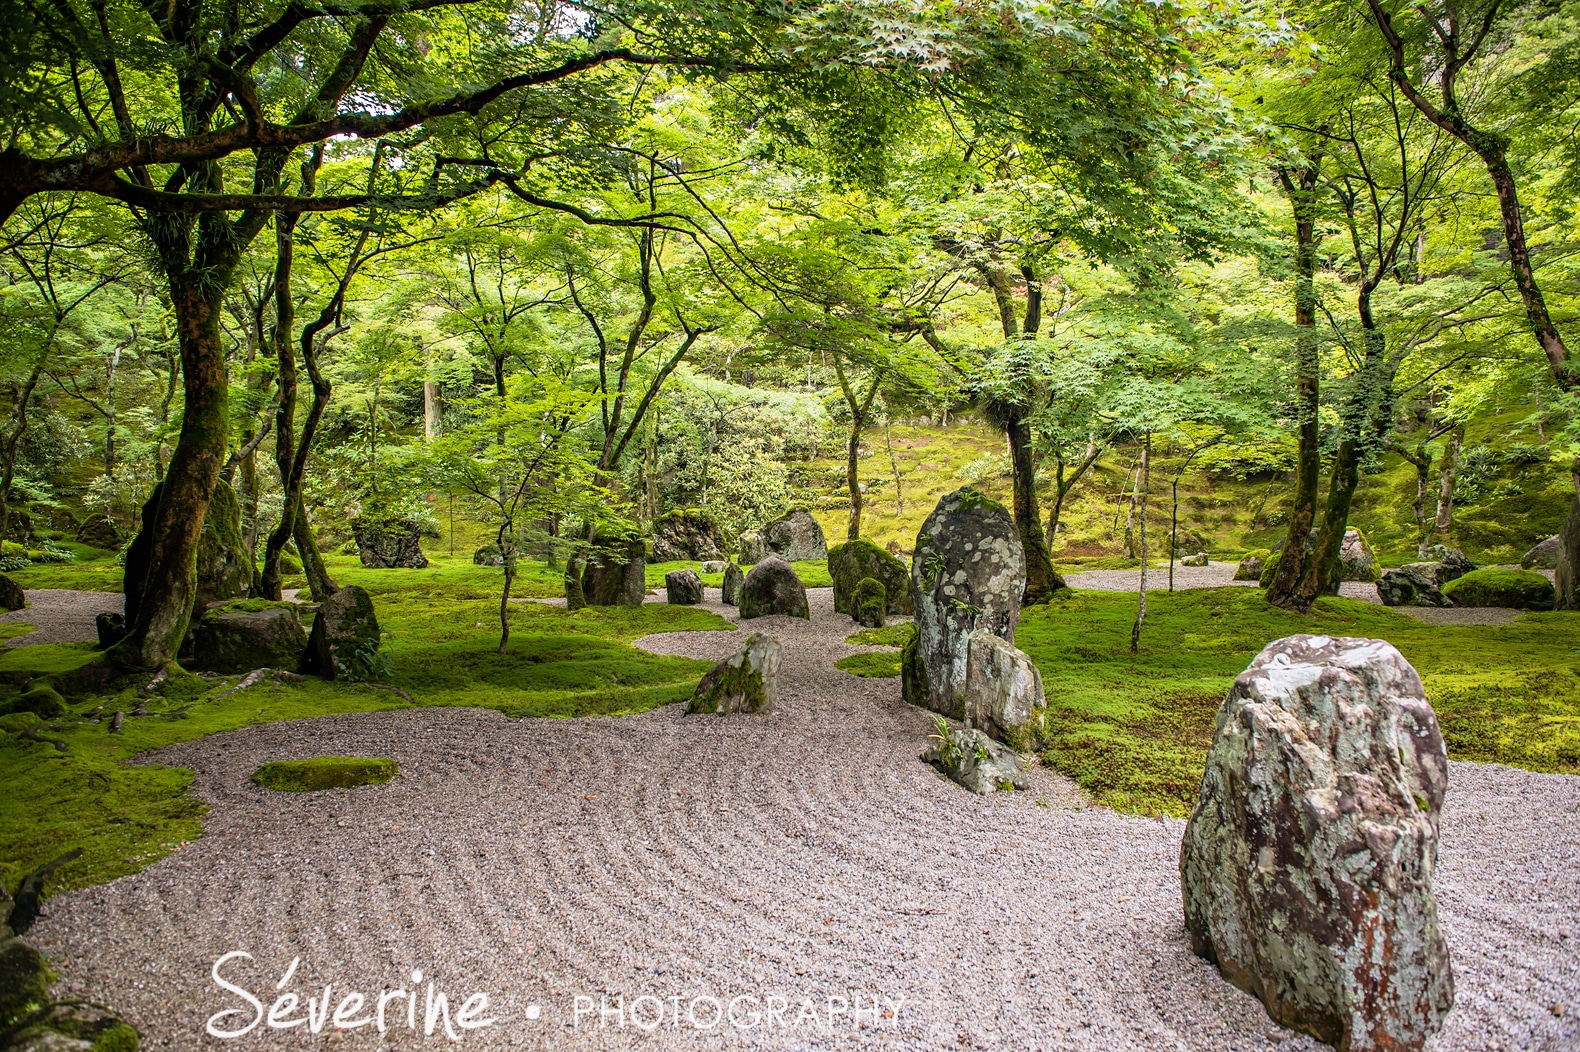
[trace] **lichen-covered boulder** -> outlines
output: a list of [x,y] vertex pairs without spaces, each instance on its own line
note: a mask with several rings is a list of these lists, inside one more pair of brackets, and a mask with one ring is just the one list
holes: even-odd
[[652,524],[652,549],[654,562],[715,559],[724,555],[724,541],[722,532],[713,518],[704,511],[692,509],[672,511],[655,519]]
[[223,479],[218,479],[211,495],[197,547],[196,558],[196,590],[195,609],[200,610],[212,603],[246,597],[250,592],[253,573],[252,560],[241,531],[241,509],[232,487]]
[[392,670],[389,656],[381,650],[382,635],[370,593],[359,586],[350,585],[341,588],[321,604],[315,617],[302,664],[303,670],[329,679],[351,681],[370,681],[384,678]]
[[211,607],[192,623],[179,658],[185,667],[224,673],[246,672],[263,667],[292,670],[298,667],[308,646],[308,638],[294,604],[269,602],[265,600],[246,600]]
[[638,608],[644,603],[646,592],[646,544],[641,538],[600,537],[596,539],[583,572],[583,588],[586,601],[590,606],[618,606]]
[[113,521],[102,515],[89,517],[74,531],[77,542],[88,546],[111,551],[119,549],[121,542],[120,530]]
[[414,520],[400,518],[384,519],[359,518],[353,521],[354,539],[362,565],[369,568],[399,568],[422,569],[429,565],[421,549],[422,525]]
[[722,573],[725,571],[726,563],[723,559],[716,559],[703,562],[699,572],[706,574]]
[[124,615],[114,612],[104,611],[95,616],[95,625],[98,643],[97,649],[106,650],[118,643],[125,637],[127,630]]
[[1384,571],[1377,584],[1378,596],[1385,606],[1406,606],[1445,607],[1451,605],[1438,586],[1438,571],[1441,564],[1434,562],[1419,562]]
[[858,623],[868,628],[881,628],[885,626],[888,614],[887,603],[887,590],[883,582],[875,578],[867,577],[858,582],[851,600],[852,606],[852,617]]
[[1046,739],[1045,712],[1047,704],[1041,674],[1030,658],[1007,641],[983,628],[969,636],[966,676],[962,699],[963,721],[1020,752],[1031,752],[1041,748]]
[[1210,564],[1208,554],[1204,551],[1199,551],[1193,554],[1188,555],[1180,559],[1180,565],[1186,567],[1204,567]]
[[1226,979],[1260,998],[1275,1021],[1346,1050],[1416,1050],[1440,1027],[1453,1002],[1454,987],[1448,947],[1439,928],[1433,889],[1440,813],[1447,785],[1447,757],[1438,725],[1416,672],[1392,645],[1380,640],[1295,635],[1269,644],[1237,679],[1220,710],[1199,797],[1184,834],[1180,865],[1186,922],[1195,952],[1216,963]]
[[492,567],[503,567],[505,563],[505,556],[497,544],[490,543],[476,550],[472,560],[474,565]]
[[902,694],[906,701],[955,719],[962,718],[969,638],[981,628],[1012,643],[1027,572],[1018,532],[1009,511],[968,485],[942,498],[918,532],[910,574],[910,590],[917,633],[902,652]]
[[882,583],[886,591],[888,612],[908,616],[913,610],[909,584],[909,569],[902,561],[865,538],[837,544],[828,550],[827,565],[833,584],[834,609],[855,618],[857,612],[854,599],[855,588],[865,578],[874,578]]
[[1029,783],[1021,759],[1013,750],[988,737],[980,730],[967,727],[954,727],[940,717],[935,717],[937,733],[930,736],[930,748],[921,756],[924,761],[932,764],[952,780],[978,795],[1029,788]]
[[1374,582],[1379,579],[1381,571],[1375,555],[1363,533],[1354,527],[1346,529],[1340,552],[1341,567],[1340,580],[1345,581],[1355,581]]
[[1558,535],[1558,555],[1555,568],[1555,603],[1557,610],[1580,610],[1580,496],[1577,496]]
[[695,605],[701,603],[704,597],[704,584],[694,571],[687,569],[665,573],[666,601],[672,605]]
[[769,554],[744,577],[739,597],[740,618],[746,619],[774,615],[792,616],[810,620],[810,609],[804,586],[787,561],[776,554]]
[[768,552],[760,530],[748,530],[742,532],[738,539],[738,562],[742,565],[753,565],[761,560]]
[[1560,547],[1560,537],[1556,534],[1539,542],[1528,550],[1522,558],[1520,564],[1522,568],[1535,570],[1546,569],[1556,569],[1558,563]]
[[765,555],[769,553],[777,553],[790,562],[827,559],[828,551],[823,531],[813,516],[805,509],[794,509],[763,527],[760,532]]
[[726,565],[722,584],[721,593],[722,602],[729,605],[738,605],[741,588],[744,583],[745,575],[739,566],[733,562]]
[[725,715],[739,713],[769,714],[772,710],[777,690],[777,676],[783,657],[783,646],[776,640],[760,633],[752,633],[739,650],[716,665],[703,677],[686,710],[688,715],[701,713]]
[[1555,592],[1553,584],[1543,575],[1533,571],[1510,568],[1489,567],[1468,573],[1442,586],[1442,593],[1457,607],[1500,607],[1529,610],[1550,610],[1554,607]]
[[0,574],[0,607],[7,611],[16,611],[24,608],[26,604],[24,591],[15,581],[4,574]]
[[1233,577],[1233,581],[1259,581],[1262,574],[1266,561],[1272,554],[1266,549],[1257,549],[1247,553],[1239,563]]
[[1435,564],[1435,583],[1440,587],[1478,568],[1460,549],[1448,547],[1442,544],[1435,544],[1425,549],[1425,559]]

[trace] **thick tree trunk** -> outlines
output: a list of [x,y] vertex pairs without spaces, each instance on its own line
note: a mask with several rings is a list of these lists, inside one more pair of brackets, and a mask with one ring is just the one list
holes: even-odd
[[294,536],[308,583],[310,594],[315,602],[324,602],[339,589],[329,574],[306,512],[305,505],[299,503],[294,520]]
[[1451,434],[1445,452],[1441,467],[1434,527],[1439,534],[1446,534],[1452,526],[1452,522],[1458,461],[1463,439],[1464,427],[1460,426]]
[[1568,356],[1565,344],[1550,316],[1532,266],[1526,241],[1516,183],[1506,157],[1507,141],[1502,135],[1471,130],[1465,140],[1483,160],[1497,194],[1511,268],[1531,329],[1548,360],[1553,375],[1563,389],[1570,390],[1580,384],[1580,378]]
[[425,380],[423,386],[424,422],[424,439],[430,442],[440,434],[442,411],[442,404],[438,383],[432,380]]
[[1319,173],[1315,161],[1293,177],[1285,171],[1281,175],[1294,212],[1296,231],[1295,271],[1296,377],[1296,414],[1298,430],[1298,451],[1295,495],[1282,554],[1267,593],[1268,602],[1284,608],[1298,605],[1295,596],[1306,569],[1307,538],[1315,519],[1319,488],[1320,454],[1319,400],[1320,390],[1319,340],[1316,329],[1317,300],[1314,279],[1316,259],[1315,208],[1314,192]]
[[141,525],[147,540],[147,572],[140,586],[140,601],[135,620],[128,624],[126,637],[108,653],[109,660],[130,670],[163,668],[173,662],[187,628],[195,595],[195,551],[210,499],[224,461],[228,427],[228,381],[220,335],[219,310],[224,283],[188,268],[171,276],[172,304],[177,320],[185,399],[180,433],[161,487],[157,506]]
[[861,424],[858,418],[851,426],[847,439],[846,476],[850,505],[847,527],[847,540],[855,540],[860,538],[861,520],[863,508],[863,495],[861,491],[859,479],[859,454],[861,431]]
[[1028,604],[1044,602],[1057,591],[1067,586],[1053,566],[1043,534],[1034,483],[1035,467],[1031,446],[1031,429],[1022,417],[1010,420],[1006,428],[1013,469],[1013,515],[1020,537],[1026,562],[1027,578],[1022,602]]
[[1141,563],[1137,615],[1132,628],[1130,647],[1132,653],[1137,652],[1142,629],[1146,613],[1148,576],[1148,558],[1146,524],[1146,509],[1150,478],[1150,458],[1151,436],[1149,432],[1145,437],[1142,454],[1141,473],[1141,496],[1140,545]]

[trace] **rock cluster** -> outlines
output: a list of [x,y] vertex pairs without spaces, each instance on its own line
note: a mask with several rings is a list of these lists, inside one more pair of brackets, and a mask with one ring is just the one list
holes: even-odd
[[701,713],[718,714],[752,713],[767,714],[772,711],[777,691],[777,675],[783,659],[783,646],[776,640],[760,633],[752,633],[738,651],[717,664],[702,679],[686,710],[688,715]]
[[1378,596],[1385,606],[1407,606],[1444,607],[1452,605],[1439,588],[1437,577],[1438,564],[1430,562],[1417,562],[1384,571],[1377,584]]
[[358,519],[353,521],[354,537],[362,565],[369,568],[402,568],[423,569],[429,565],[421,549],[421,525],[410,519]]
[[810,609],[804,586],[787,561],[777,554],[769,554],[744,577],[739,596],[739,609],[741,618],[746,619],[774,615],[792,616],[810,620]]
[[1344,1049],[1416,1049],[1439,1028],[1453,1001],[1453,974],[1433,895],[1439,816],[1447,785],[1447,758],[1438,725],[1415,671],[1391,645],[1379,640],[1294,636],[1269,644],[1236,681],[1220,710],[1198,800],[1187,826],[1180,856],[1184,911],[1194,951],[1215,963],[1227,980],[1261,998],[1273,1020]]
[[697,573],[689,569],[667,572],[665,576],[666,602],[672,605],[695,605],[701,603],[704,597],[704,585]]

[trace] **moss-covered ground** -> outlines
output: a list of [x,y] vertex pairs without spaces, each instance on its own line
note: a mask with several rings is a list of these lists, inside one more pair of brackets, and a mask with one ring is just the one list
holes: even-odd
[[[29,714],[0,717],[0,862],[9,881],[75,846],[85,855],[58,870],[48,890],[87,886],[135,871],[199,835],[202,804],[187,792],[192,776],[187,769],[125,763],[142,752],[224,731],[273,721],[408,707],[398,695],[375,687],[310,680],[299,683],[266,683],[221,698],[239,676],[218,681],[178,675],[149,697],[146,716],[126,718],[121,733],[111,734],[106,716],[118,710],[131,714],[141,699],[137,682],[122,682],[91,698],[72,698],[72,717],[41,725]],[[730,622],[702,610],[651,604],[640,609],[591,609],[573,612],[538,603],[511,604],[512,637],[506,654],[498,654],[497,602],[490,579],[468,561],[465,568],[478,570],[479,588],[445,581],[470,577],[458,568],[440,566],[431,571],[334,571],[346,582],[366,583],[377,595],[378,612],[395,669],[389,683],[409,693],[419,706],[458,705],[499,709],[511,716],[619,715],[644,711],[687,698],[711,663],[646,653],[629,644],[644,634],[684,630],[730,630]],[[0,651],[0,680],[67,672],[95,657],[89,644],[53,644]],[[66,750],[22,736],[30,726],[42,738],[62,741]],[[99,723],[82,722],[100,704]]]
[[259,767],[252,776],[252,781],[263,788],[285,792],[308,792],[388,783],[400,772],[397,762],[388,758],[331,756],[270,762]]
[[1218,707],[1234,679],[1269,640],[1301,632],[1382,638],[1394,644],[1420,673],[1453,759],[1503,763],[1534,770],[1580,774],[1580,614],[1529,613],[1504,626],[1432,626],[1379,606],[1341,598],[1323,598],[1306,618],[1267,605],[1257,589],[1226,588],[1150,594],[1140,651],[1132,656],[1128,639],[1136,608],[1134,595],[1089,591],[1070,593],[1023,612],[1015,642],[1040,666],[1050,703],[1048,719],[1052,737],[1044,761],[1074,779],[1100,803],[1127,811],[1184,815],[1196,797]]

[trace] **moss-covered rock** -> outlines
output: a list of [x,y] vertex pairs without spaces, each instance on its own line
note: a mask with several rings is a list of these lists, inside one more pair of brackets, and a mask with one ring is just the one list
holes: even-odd
[[0,706],[0,714],[30,713],[45,720],[62,718],[68,712],[64,699],[59,692],[47,685],[39,685],[27,691],[11,701]]
[[359,586],[351,585],[340,589],[321,605],[315,617],[302,662],[303,669],[330,679],[358,682],[382,679],[391,672],[390,658],[381,649],[382,636],[371,595]]
[[1261,548],[1247,552],[1242,558],[1236,569],[1233,580],[1238,581],[1256,581],[1260,583],[1261,577],[1268,560],[1272,557],[1269,549]]
[[852,597],[852,616],[857,622],[865,627],[875,629],[885,627],[888,612],[887,603],[888,594],[884,582],[872,577],[860,579],[855,588]]
[[0,573],[0,606],[7,611],[21,610],[25,607],[25,597],[23,589],[14,580]]
[[740,616],[745,619],[774,615],[790,616],[810,620],[810,609],[804,586],[786,560],[776,554],[770,554],[755,566],[743,581],[739,598]]
[[704,585],[695,571],[688,569],[666,572],[665,579],[666,601],[672,605],[696,605],[704,600]]
[[888,612],[907,616],[914,612],[909,584],[909,571],[905,563],[869,540],[857,539],[834,546],[828,552],[827,566],[832,581],[835,610],[859,620],[854,596],[857,585],[865,578],[877,579],[885,587]]
[[0,927],[0,971],[0,1031],[28,1011],[46,1002],[48,998],[49,975],[42,958],[33,948],[20,940],[12,937],[9,928]]
[[218,479],[211,495],[197,547],[196,561],[197,583],[195,609],[200,610],[211,603],[248,596],[252,580],[252,570],[241,529],[241,510],[233,488],[223,479]]
[[783,647],[778,641],[760,633],[752,633],[738,651],[720,662],[704,676],[687,707],[687,714],[720,714],[747,713],[766,714],[772,711],[777,689],[777,676],[783,657]]
[[715,520],[707,512],[696,509],[677,509],[655,519],[652,524],[653,559],[657,562],[716,559],[726,554],[723,533]]
[[585,600],[590,606],[617,606],[640,608],[646,598],[646,543],[641,537],[599,536],[595,539],[584,570],[582,583]]
[[277,791],[303,792],[387,783],[400,772],[397,762],[391,758],[330,756],[307,759],[271,762],[260,766],[253,774],[252,781],[261,787]]
[[290,670],[299,667],[309,640],[294,604],[253,599],[233,602],[210,608],[192,625],[182,649],[181,662],[189,668],[227,673],[244,672],[263,667]]
[[391,568],[425,569],[429,563],[421,549],[421,539],[424,533],[424,524],[417,519],[402,517],[383,518],[368,516],[353,520],[357,550],[363,566],[376,569]]
[[1444,585],[1441,590],[1443,595],[1459,607],[1501,607],[1531,610],[1544,610],[1552,608],[1555,596],[1553,585],[1546,577],[1536,572],[1518,569],[1486,568],[1468,573]]

